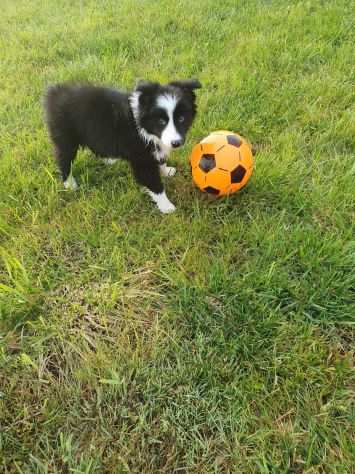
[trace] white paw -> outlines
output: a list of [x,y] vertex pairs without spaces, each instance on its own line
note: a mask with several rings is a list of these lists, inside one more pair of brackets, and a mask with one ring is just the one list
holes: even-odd
[[65,188],[69,190],[73,190],[73,191],[77,189],[78,187],[78,185],[75,179],[71,174],[64,183],[63,182]]
[[166,169],[167,173],[165,176],[171,177],[175,175],[176,173],[176,168],[174,167],[168,167],[167,165]]
[[148,189],[146,189],[146,191],[150,196],[152,199],[156,204],[158,208],[162,213],[166,214],[174,212],[176,208],[175,207],[170,201],[167,197],[167,196],[164,190],[162,193],[158,193],[158,194],[153,192]]
[[106,158],[102,160],[104,161],[103,162],[107,165],[111,165],[115,164],[117,160],[115,159],[110,158]]
[[176,173],[176,168],[174,167],[170,167],[165,164],[164,164],[160,166],[160,171],[162,176],[165,177],[171,177],[175,175]]
[[164,214],[168,214],[174,212],[176,209],[176,207],[169,201],[166,203],[158,205],[159,210]]

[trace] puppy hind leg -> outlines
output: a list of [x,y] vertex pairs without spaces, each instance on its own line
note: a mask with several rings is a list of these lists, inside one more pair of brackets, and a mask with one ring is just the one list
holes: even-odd
[[66,148],[55,145],[55,157],[62,176],[63,183],[65,188],[72,190],[76,190],[78,187],[77,183],[71,172],[72,168],[72,164],[76,156],[77,151],[78,147],[74,147]]

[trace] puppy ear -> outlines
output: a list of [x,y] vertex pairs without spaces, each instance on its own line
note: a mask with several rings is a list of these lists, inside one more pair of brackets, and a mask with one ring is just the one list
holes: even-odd
[[135,87],[135,91],[143,93],[152,93],[156,91],[159,87],[161,85],[157,82],[154,82],[141,80],[139,81],[138,81]]
[[168,84],[172,86],[180,88],[183,90],[189,91],[193,91],[194,89],[198,89],[202,87],[201,83],[198,80],[194,79],[186,79],[188,80],[183,80],[173,81]]

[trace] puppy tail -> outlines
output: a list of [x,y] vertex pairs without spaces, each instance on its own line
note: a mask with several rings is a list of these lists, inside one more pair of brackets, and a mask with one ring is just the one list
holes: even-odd
[[64,89],[63,85],[58,84],[54,84],[56,85],[51,85],[47,87],[43,96],[42,101],[43,107],[48,110],[48,106],[53,105],[60,100],[63,95]]
[[66,108],[66,105],[70,102],[71,88],[64,84],[56,84],[48,86],[46,90],[42,99],[42,105],[44,109],[47,122],[49,124],[54,118],[59,116],[63,114]]

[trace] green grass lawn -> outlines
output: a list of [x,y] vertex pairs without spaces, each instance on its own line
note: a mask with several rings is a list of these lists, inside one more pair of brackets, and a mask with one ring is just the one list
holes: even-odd
[[[0,25],[0,473],[353,473],[355,464],[353,355],[354,351],[354,144],[354,13],[348,0],[272,1],[105,0],[1,0]],[[85,80],[131,88],[139,77],[163,81],[193,77],[200,79],[204,87],[198,93],[199,113],[186,145],[171,158],[179,174],[167,183],[168,195],[178,208],[176,213],[163,217],[136,186],[125,162],[106,167],[81,151],[73,169],[81,187],[76,193],[64,191],[58,179],[42,114],[41,97],[46,84],[64,80]],[[210,201],[192,185],[187,158],[193,145],[213,129],[235,129],[259,147],[254,175],[245,191],[223,200]]]

